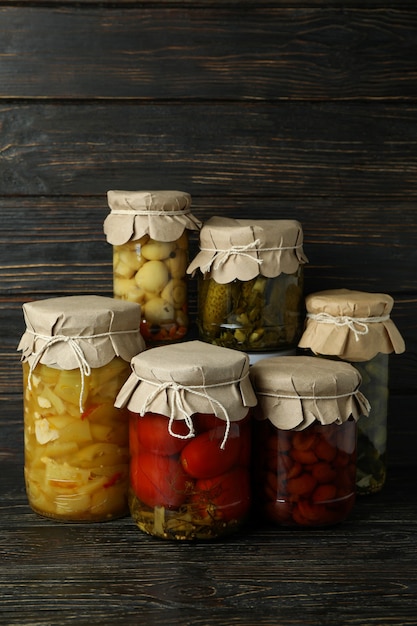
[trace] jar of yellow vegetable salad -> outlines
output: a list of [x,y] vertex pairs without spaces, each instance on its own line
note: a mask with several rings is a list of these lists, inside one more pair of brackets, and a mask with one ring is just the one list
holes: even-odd
[[188,287],[186,271],[188,263],[188,231],[200,229],[200,223],[190,212],[191,196],[187,193],[176,191],[126,191],[110,190],[107,195],[111,211],[104,223],[104,230],[108,242],[113,245],[113,285],[115,298],[136,302],[141,305],[141,332],[147,344],[152,346],[181,340],[186,336],[189,327],[188,308]]
[[303,234],[300,222],[293,220],[251,220],[214,217],[206,222],[200,231],[200,251],[186,270],[192,275],[199,270],[198,321],[200,338],[206,342],[251,353],[274,351],[296,347],[301,331],[303,315],[303,265],[308,261],[303,251]]
[[127,410],[114,408],[115,397],[129,376],[131,358],[146,347],[139,330],[140,305],[99,296],[70,296],[25,303],[23,307],[26,329],[18,346],[22,353],[24,384],[24,424],[25,474],[26,490],[30,506],[38,514],[64,521],[102,521],[125,515],[128,511],[127,500],[129,477],[128,418]]

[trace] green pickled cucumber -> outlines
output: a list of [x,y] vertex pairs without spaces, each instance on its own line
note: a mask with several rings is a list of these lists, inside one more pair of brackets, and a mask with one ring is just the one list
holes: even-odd
[[203,331],[210,336],[215,336],[217,332],[218,327],[226,318],[231,309],[232,303],[230,284],[222,284],[218,283],[212,278],[208,284],[202,306],[202,323]]
[[294,344],[296,339],[300,324],[300,311],[302,290],[292,275],[275,280],[260,275],[248,281],[234,281],[225,285],[217,283],[212,279],[200,282],[199,297],[200,316],[199,321],[201,336],[206,340],[220,346],[249,351],[268,350]]

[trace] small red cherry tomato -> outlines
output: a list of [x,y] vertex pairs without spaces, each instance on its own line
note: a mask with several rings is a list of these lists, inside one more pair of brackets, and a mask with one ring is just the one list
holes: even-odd
[[147,505],[152,508],[156,506],[163,506],[167,508],[178,508],[183,504],[192,485],[190,478],[186,475],[179,461],[174,457],[168,457],[145,452],[136,456],[131,460],[130,469],[130,474],[132,487],[135,493],[140,500]]
[[197,505],[199,514],[203,517],[219,514],[224,521],[239,520],[248,513],[250,504],[250,479],[248,470],[238,467],[222,475],[208,479],[202,479],[197,481],[195,485],[195,495],[193,499]]
[[[147,451],[164,456],[170,456],[179,452],[184,447],[188,440],[171,435],[168,429],[169,421],[168,417],[154,413],[147,412],[144,416],[137,416],[136,432],[140,446]],[[174,420],[172,426],[172,431],[177,434],[185,436],[189,433],[189,429],[184,421]]]
[[188,474],[195,478],[210,478],[224,473],[237,464],[241,446],[240,430],[238,424],[231,424],[229,434],[223,450],[221,446],[225,433],[226,423],[223,425],[219,426],[203,433],[190,440],[181,452],[181,462],[183,467]]

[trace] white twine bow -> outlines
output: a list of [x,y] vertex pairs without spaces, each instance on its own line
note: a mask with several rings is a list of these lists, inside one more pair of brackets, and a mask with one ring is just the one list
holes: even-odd
[[319,323],[329,324],[333,324],[340,327],[347,326],[354,334],[356,341],[359,341],[359,336],[366,335],[369,331],[369,324],[374,323],[378,323],[386,321],[391,318],[389,315],[372,317],[362,317],[364,318],[345,316],[333,316],[327,313],[324,312],[316,314],[308,313],[307,317]]
[[203,272],[209,271],[212,264],[213,264],[213,269],[217,270],[233,255],[237,255],[244,256],[250,259],[260,265],[263,263],[263,259],[249,254],[247,252],[254,249],[260,252],[273,252],[287,250],[295,250],[303,247],[301,243],[293,246],[286,246],[270,247],[266,248],[260,247],[261,240],[257,239],[247,245],[237,246],[232,246],[228,249],[208,248],[200,248],[201,251],[208,252],[214,252],[213,257],[206,266],[201,268]]
[[123,334],[137,332],[137,330],[115,331],[85,336],[75,336],[57,335],[51,336],[39,334],[27,329],[26,332],[33,335],[37,339],[45,341],[44,345],[33,355],[34,357],[30,364],[28,378],[28,389],[32,391],[32,377],[34,370],[40,361],[45,352],[53,345],[64,342],[70,347],[76,359],[81,376],[81,384],[79,400],[79,405],[80,413],[84,412],[83,399],[85,384],[85,377],[91,376],[91,368],[79,343],[80,340],[89,339],[94,339],[104,337],[110,337],[116,334]]
[[[170,405],[170,413],[168,425],[168,432],[173,436],[182,439],[191,439],[195,434],[193,422],[190,415],[187,411],[184,404],[185,401],[184,396],[185,392],[207,399],[210,403],[218,406],[223,412],[226,422],[225,433],[220,448],[224,449],[230,430],[230,419],[227,410],[223,404],[208,394],[205,390],[212,387],[218,387],[241,382],[247,375],[237,380],[210,385],[203,385],[199,386],[191,385],[182,385],[173,381],[163,382],[156,382],[141,378],[139,378],[141,381],[157,387],[145,400],[139,414],[143,416],[149,409],[152,402],[159,393],[164,390],[171,390],[173,393],[173,400]],[[172,428],[176,412],[177,411],[184,416],[184,420],[188,428],[188,432],[185,436],[174,432]]]
[[243,256],[255,262],[259,265],[263,264],[263,259],[248,254],[248,251],[257,249],[260,244],[260,240],[256,239],[248,244],[232,246],[226,249],[208,248],[201,248],[202,251],[214,252],[213,257],[203,270],[204,271],[208,271],[213,264],[213,269],[217,270],[232,256],[236,255]]

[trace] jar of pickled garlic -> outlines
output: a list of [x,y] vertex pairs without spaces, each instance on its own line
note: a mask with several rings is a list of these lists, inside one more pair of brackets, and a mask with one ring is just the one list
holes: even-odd
[[258,401],[254,424],[253,463],[256,499],[255,506],[267,520],[281,525],[310,527],[332,525],[343,521],[351,511],[355,501],[356,449],[357,419],[369,412],[369,404],[359,389],[361,378],[359,372],[350,364],[305,356],[288,356],[261,360],[252,366],[250,375]]
[[184,339],[189,329],[188,304],[188,284],[186,270],[189,261],[188,240],[188,230],[199,230],[201,224],[190,212],[191,196],[187,193],[176,191],[124,191],[112,190],[107,193],[109,207],[111,211],[104,221],[104,230],[108,242],[113,245],[113,289],[115,298],[135,302],[141,304],[141,332],[148,346],[163,344]]
[[378,293],[370,293],[345,289],[337,289],[318,292],[308,295],[306,299],[307,315],[304,332],[299,343],[300,348],[308,349],[318,356],[344,360],[352,364],[362,374],[362,390],[371,404],[370,416],[358,423],[357,494],[364,495],[379,492],[385,484],[387,468],[387,427],[389,380],[389,353],[402,353],[405,349],[404,341],[390,316],[394,301],[390,295]]
[[131,413],[130,428],[130,449],[131,453],[129,502],[131,514],[139,529],[150,535],[171,540],[207,540],[227,535],[239,529],[247,518],[250,506],[250,408],[257,403],[248,375],[249,362],[246,354],[196,341],[191,341],[152,348],[131,359],[132,373],[117,397],[116,406],[128,408]]
[[27,328],[18,346],[22,353],[24,381],[24,441],[26,490],[30,506],[38,514],[58,520],[76,522],[104,521],[128,514],[127,496],[129,479],[128,412],[114,407],[115,398],[130,374],[130,359],[145,348],[139,329],[140,305],[98,296],[70,296],[25,303],[23,309]]
[[200,339],[210,343],[251,353],[280,350],[296,346],[301,333],[304,315],[303,302],[303,264],[308,261],[303,252],[303,233],[300,223],[294,220],[250,220],[213,217],[206,222],[200,231],[200,251],[188,267],[187,272],[194,275],[199,270],[198,319]]

